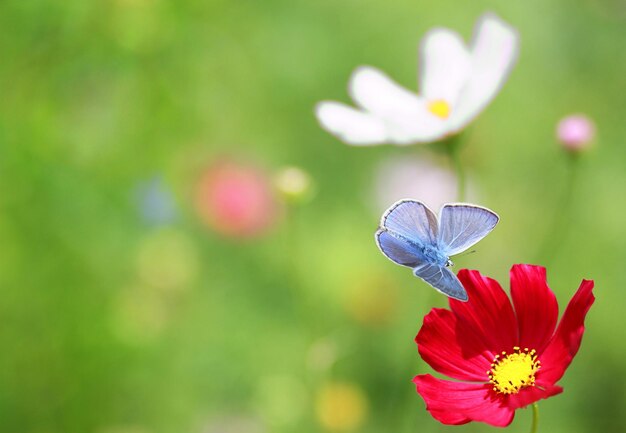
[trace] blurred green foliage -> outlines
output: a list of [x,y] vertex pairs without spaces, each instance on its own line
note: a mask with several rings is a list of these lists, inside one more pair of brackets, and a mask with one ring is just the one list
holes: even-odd
[[[540,432],[620,432],[626,424],[626,353],[624,323],[626,275],[621,258],[626,257],[624,116],[626,11],[619,0],[484,1],[331,1],[3,0],[0,7],[0,277],[0,431],[32,433],[183,433],[326,432],[318,414],[324,394],[351,413],[333,425],[363,432],[472,432],[492,430],[486,425],[443,427],[430,417],[410,381],[414,374],[431,371],[419,358],[412,340],[429,308],[447,304],[444,298],[380,255],[371,239],[379,217],[371,205],[372,172],[378,161],[390,155],[421,155],[422,147],[358,149],[345,146],[319,128],[311,110],[320,99],[347,100],[346,85],[350,72],[361,63],[377,66],[408,87],[416,89],[416,48],[422,35],[436,24],[455,29],[468,38],[476,18],[491,9],[520,30],[522,46],[519,62],[500,95],[472,127],[462,157],[486,204],[502,216],[500,227],[480,244],[479,253],[457,259],[457,267],[474,267],[508,285],[509,265],[519,262],[547,264],[550,283],[563,307],[582,278],[596,279],[596,303],[590,313],[582,349],[561,382],[566,392],[541,404]],[[271,171],[293,163],[312,174],[318,195],[265,236],[245,243],[221,237],[204,226],[193,207],[193,190],[200,170],[224,153],[257,161]],[[597,120],[598,145],[582,157],[567,232],[553,255],[538,257],[565,188],[567,159],[554,141],[554,125],[562,115],[581,111]],[[133,195],[137,184],[157,175],[171,186],[180,216],[165,228],[144,223]],[[511,430],[527,431],[531,413],[520,409]]]

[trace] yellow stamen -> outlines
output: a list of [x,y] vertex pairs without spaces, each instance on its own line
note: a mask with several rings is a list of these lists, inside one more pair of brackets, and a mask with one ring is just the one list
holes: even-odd
[[518,347],[514,347],[514,352],[508,355],[503,351],[501,356],[496,355],[489,371],[487,373],[491,383],[494,385],[493,390],[499,393],[506,394],[517,394],[522,388],[535,385],[535,374],[541,367],[540,362],[537,358],[536,351],[525,348],[522,350]]
[[444,100],[440,99],[439,100],[435,100],[428,102],[428,110],[433,114],[442,119],[446,119],[450,116],[451,109],[450,105]]

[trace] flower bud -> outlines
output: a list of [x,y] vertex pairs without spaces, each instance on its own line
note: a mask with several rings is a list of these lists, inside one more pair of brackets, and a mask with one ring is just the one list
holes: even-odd
[[595,126],[593,120],[582,114],[576,114],[567,116],[560,120],[557,126],[556,134],[558,140],[565,150],[572,152],[577,152],[585,149],[591,144],[595,137]]
[[301,168],[293,166],[289,166],[280,170],[276,175],[274,180],[275,186],[280,195],[288,202],[293,203],[302,202],[310,199],[313,193],[313,183],[310,175]]

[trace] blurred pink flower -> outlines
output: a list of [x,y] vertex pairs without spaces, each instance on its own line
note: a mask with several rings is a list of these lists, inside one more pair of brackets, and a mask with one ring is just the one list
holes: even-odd
[[[375,189],[377,212],[387,209],[389,205],[399,200],[409,198],[420,200],[426,204],[432,209],[439,209],[443,203],[457,202],[457,185],[455,173],[448,167],[439,163],[436,159],[424,156],[419,158],[415,157],[393,157],[383,161],[378,167],[375,177]],[[475,195],[471,183],[468,187],[468,199],[473,199]]]
[[593,121],[588,117],[582,114],[576,114],[567,116],[560,120],[557,126],[556,134],[558,140],[566,150],[575,152],[587,148],[591,143],[595,137],[595,126]]
[[202,176],[199,182],[196,195],[196,208],[206,223],[214,230],[222,235],[241,238],[252,237],[262,234],[270,228],[278,216],[278,206],[269,177],[257,167],[230,161],[222,161],[211,166]]

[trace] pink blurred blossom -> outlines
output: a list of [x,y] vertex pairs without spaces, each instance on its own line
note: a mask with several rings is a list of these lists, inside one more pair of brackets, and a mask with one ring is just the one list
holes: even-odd
[[582,114],[575,114],[564,117],[560,120],[557,126],[556,134],[558,140],[566,150],[575,152],[587,148],[591,143],[595,137],[595,126],[593,121],[588,117]]
[[[437,158],[424,155],[420,157],[396,156],[383,160],[376,171],[375,180],[375,202],[377,207],[376,212],[385,210],[393,203],[401,199],[411,198],[421,201],[437,213],[442,204],[457,201],[457,179],[455,173],[442,161]],[[475,186],[470,182],[467,193],[467,199],[472,200],[476,198]]]
[[254,237],[262,234],[268,230],[276,220],[279,213],[278,204],[275,198],[270,178],[258,167],[247,164],[242,164],[232,161],[221,161],[208,168],[200,178],[196,194],[196,207],[205,222],[215,231],[225,236],[241,238]]

